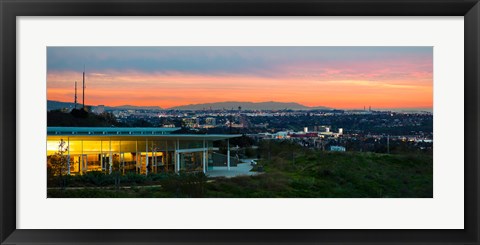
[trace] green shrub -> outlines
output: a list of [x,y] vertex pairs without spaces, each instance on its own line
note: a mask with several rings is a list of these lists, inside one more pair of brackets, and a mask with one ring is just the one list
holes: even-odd
[[188,173],[180,172],[178,175],[174,174],[163,177],[160,182],[163,190],[173,197],[204,197],[205,189],[205,185],[208,178],[202,172],[196,173]]
[[128,173],[125,175],[121,176],[121,183],[128,185],[135,184],[144,184],[147,180],[147,176],[134,173]]

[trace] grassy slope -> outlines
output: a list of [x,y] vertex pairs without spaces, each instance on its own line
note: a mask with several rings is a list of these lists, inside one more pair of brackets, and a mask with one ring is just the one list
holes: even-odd
[[345,153],[317,152],[309,155],[297,157],[294,162],[277,156],[270,161],[264,161],[266,173],[262,175],[250,177],[242,177],[230,179],[221,179],[207,185],[207,196],[216,197],[339,197],[347,198],[354,197],[433,197],[433,165],[432,157],[427,155],[392,155],[369,153]]

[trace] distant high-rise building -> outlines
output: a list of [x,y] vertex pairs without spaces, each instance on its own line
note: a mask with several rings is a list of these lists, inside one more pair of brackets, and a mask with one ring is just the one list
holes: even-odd
[[304,127],[304,133],[308,133],[308,127]]

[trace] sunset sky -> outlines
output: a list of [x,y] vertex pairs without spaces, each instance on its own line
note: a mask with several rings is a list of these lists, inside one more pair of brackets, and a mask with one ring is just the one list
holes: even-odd
[[109,106],[128,105],[169,107],[190,104],[230,101],[239,101],[262,102],[266,101],[295,102],[308,106],[324,106],[342,109],[361,109],[365,106],[375,108],[433,108],[433,47],[231,47],[218,47],[47,47],[47,99],[72,103],[74,99],[74,81],[78,82],[79,103],[81,103],[81,88],[83,67],[86,66],[86,89],[85,104],[90,105],[103,104]]

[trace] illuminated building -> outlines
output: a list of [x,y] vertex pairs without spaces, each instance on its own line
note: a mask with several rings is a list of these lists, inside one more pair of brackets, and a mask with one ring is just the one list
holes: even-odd
[[216,119],[212,117],[207,118],[205,119],[206,125],[216,126]]
[[184,126],[188,128],[196,128],[200,125],[199,118],[194,117],[192,118],[184,118],[182,119],[183,123]]
[[[204,135],[188,134],[174,134],[179,128],[113,128],[105,127],[47,127],[47,164],[50,160],[51,156],[59,152],[60,141],[65,141],[65,154],[68,164],[69,174],[77,175],[92,171],[100,171],[108,173],[118,171],[124,174],[130,172],[143,174],[154,173],[188,171],[207,172],[209,167],[213,165],[213,141],[224,140],[228,142],[230,138],[238,137],[242,135],[208,134]],[[229,143],[227,143],[227,165],[230,170],[230,150]]]
[[342,146],[330,146],[330,151],[336,151],[345,152],[346,150],[346,148]]

